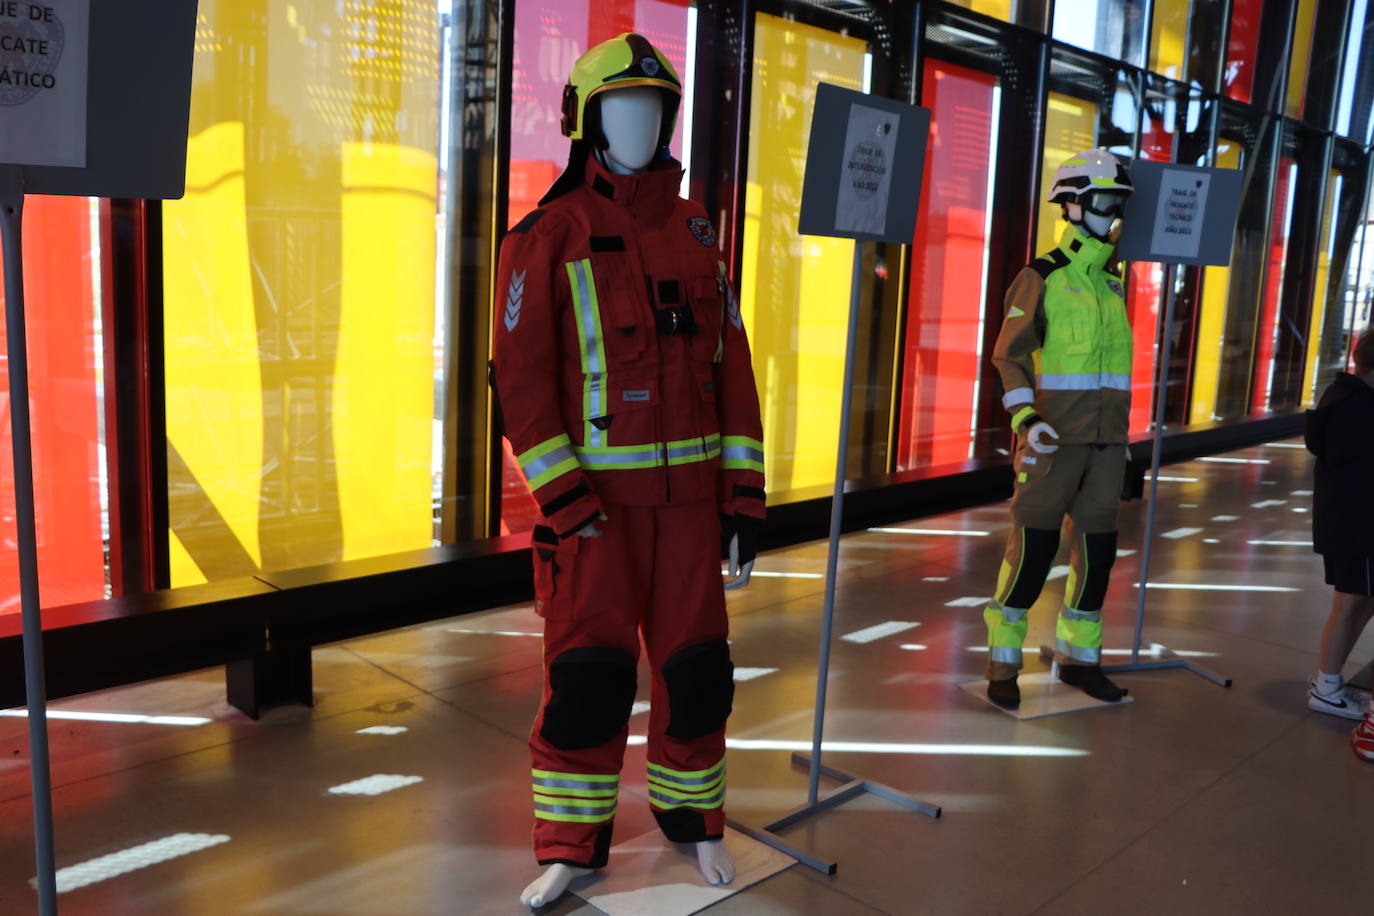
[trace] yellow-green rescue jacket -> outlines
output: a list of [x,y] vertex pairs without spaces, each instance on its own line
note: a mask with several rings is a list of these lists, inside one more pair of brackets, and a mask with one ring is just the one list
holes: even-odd
[[1113,252],[1112,244],[1093,239],[1071,224],[1066,226],[1058,247],[1020,271],[1007,293],[1005,318],[992,357],[1005,388],[1004,404],[1013,417],[1013,429],[1022,433],[1037,415],[1055,428],[1063,444],[1122,444],[1128,441],[1132,354],[1132,332],[1125,308],[1122,280],[1105,267]]

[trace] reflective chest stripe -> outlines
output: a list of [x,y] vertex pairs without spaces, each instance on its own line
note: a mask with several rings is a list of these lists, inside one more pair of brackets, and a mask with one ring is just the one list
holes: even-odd
[[590,258],[565,264],[569,279],[578,334],[581,369],[584,376],[583,397],[583,416],[587,418],[583,440],[590,446],[595,447],[605,445],[605,432],[595,427],[589,419],[605,416],[607,412],[606,374],[607,364],[598,297]]
[[1131,375],[1100,372],[1087,373],[1043,374],[1037,376],[1037,388],[1043,391],[1056,391],[1112,389],[1130,392],[1131,388]]
[[683,465],[711,460],[721,455],[721,437],[716,433],[701,438],[628,446],[594,446],[574,447],[574,451],[582,466],[590,470],[624,470]]

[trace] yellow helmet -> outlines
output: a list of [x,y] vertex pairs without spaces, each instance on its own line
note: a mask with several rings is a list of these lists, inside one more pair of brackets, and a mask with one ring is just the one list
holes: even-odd
[[[564,90],[562,110],[562,133],[573,140],[596,139],[597,121],[594,107],[589,113],[588,102],[597,95],[606,91],[637,86],[651,86],[663,90],[665,97],[663,127],[659,145],[667,144],[675,127],[682,94],[681,81],[668,59],[640,34],[623,33],[591,48],[576,61]],[[589,127],[593,135],[588,137]]]

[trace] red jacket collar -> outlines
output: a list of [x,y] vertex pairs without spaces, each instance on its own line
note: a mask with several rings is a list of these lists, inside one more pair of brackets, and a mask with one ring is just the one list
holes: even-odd
[[585,184],[595,192],[623,206],[636,208],[666,205],[677,199],[683,173],[679,162],[671,158],[653,163],[647,171],[631,174],[615,174],[604,167],[594,153],[588,158],[585,170]]

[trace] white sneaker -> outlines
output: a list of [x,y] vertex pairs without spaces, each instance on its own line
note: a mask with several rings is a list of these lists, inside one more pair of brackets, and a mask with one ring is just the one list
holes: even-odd
[[1363,719],[1370,708],[1370,695],[1349,687],[1343,687],[1334,694],[1326,695],[1319,693],[1315,688],[1313,682],[1309,682],[1308,701],[1309,708],[1319,712],[1349,719]]

